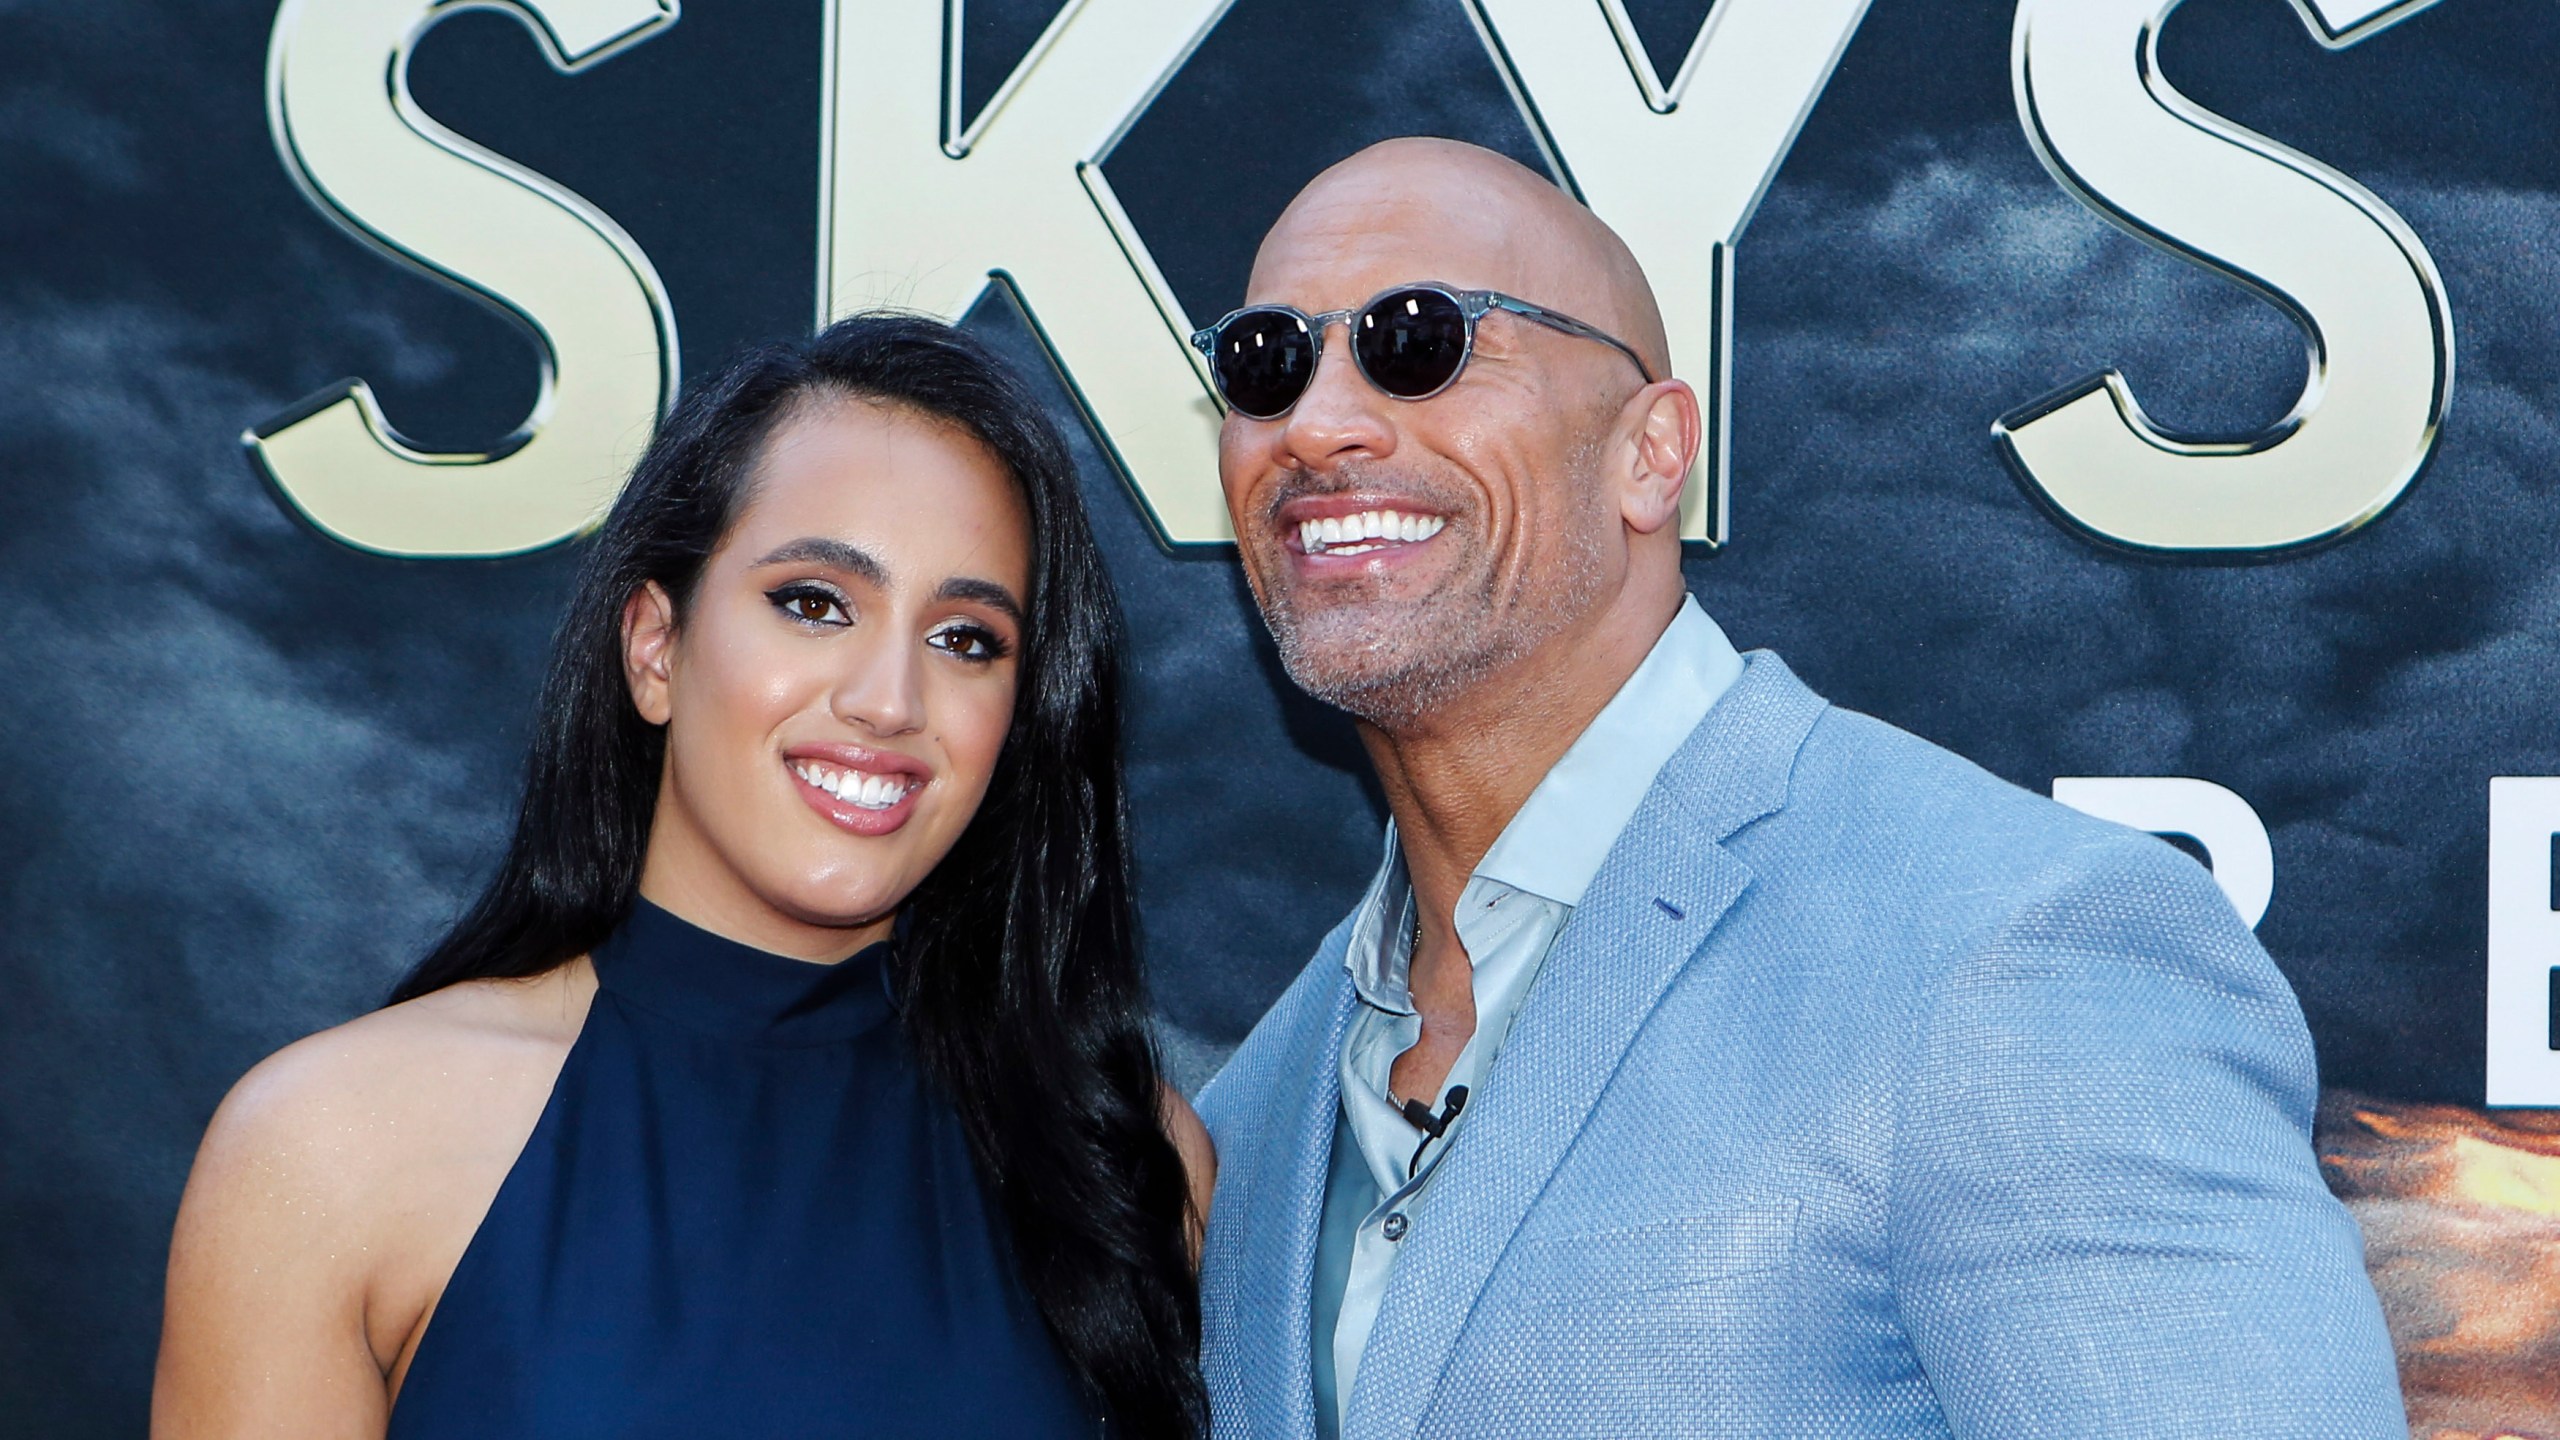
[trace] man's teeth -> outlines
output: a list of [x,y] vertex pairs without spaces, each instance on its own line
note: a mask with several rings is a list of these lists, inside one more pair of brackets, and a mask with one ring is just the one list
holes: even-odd
[[796,775],[807,783],[823,790],[844,802],[867,810],[886,810],[901,801],[916,786],[911,778],[899,778],[802,762],[792,767]]
[[1377,510],[1351,515],[1302,521],[1300,525],[1302,547],[1308,554],[1321,554],[1339,548],[1350,554],[1366,553],[1389,543],[1414,543],[1431,538],[1447,524],[1443,516],[1401,513],[1394,510]]

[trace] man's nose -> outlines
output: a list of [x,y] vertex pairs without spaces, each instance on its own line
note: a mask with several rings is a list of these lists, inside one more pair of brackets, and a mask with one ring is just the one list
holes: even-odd
[[1337,341],[1335,326],[1327,326],[1325,344],[1306,392],[1286,417],[1280,440],[1281,448],[1300,469],[1321,470],[1353,458],[1378,459],[1394,452],[1397,431],[1386,406],[1396,403],[1372,386],[1358,371],[1352,352],[1349,326],[1342,323]]

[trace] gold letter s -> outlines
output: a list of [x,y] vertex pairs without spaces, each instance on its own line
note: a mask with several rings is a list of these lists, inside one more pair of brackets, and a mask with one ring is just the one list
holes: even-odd
[[358,548],[402,556],[481,557],[523,552],[569,539],[598,519],[677,388],[677,339],[670,299],[644,253],[609,217],[563,186],[468,141],[427,116],[409,95],[407,65],[421,35],[461,9],[502,8],[534,30],[554,68],[571,73],[662,31],[678,18],[674,0],[283,0],[272,33],[267,80],[271,128],[286,169],[313,204],[364,243],[492,305],[530,330],[540,354],[541,384],[535,407],[515,433],[485,454],[426,454],[400,439],[361,378],[318,393],[243,439],[289,504],[325,534]]
[[[2041,161],[2074,198],[2136,236],[2253,288],[2295,319],[2308,339],[2308,376],[2294,412],[2260,435],[2229,442],[2167,436],[2146,418],[2122,375],[2113,369],[2002,418],[1994,431],[2032,490],[2072,526],[2097,539],[2136,549],[2266,556],[2342,536],[2373,520],[2401,496],[2432,453],[2451,392],[2455,343],[2444,285],[2423,244],[2385,203],[2344,174],[2208,112],[2177,91],[2159,70],[2158,34],[2181,0],[2019,0],[2012,72],[2022,124]],[[2322,43],[2341,48],[2423,8],[2431,0],[2296,0],[2298,12]]]

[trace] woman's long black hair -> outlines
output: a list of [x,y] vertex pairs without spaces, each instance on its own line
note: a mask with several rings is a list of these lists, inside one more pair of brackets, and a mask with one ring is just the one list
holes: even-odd
[[633,908],[660,781],[665,736],[634,709],[623,670],[622,623],[626,600],[652,580],[672,596],[680,622],[707,560],[742,512],[763,441],[806,402],[852,396],[932,416],[981,441],[1016,479],[1029,513],[1032,571],[1012,724],[981,808],[948,855],[908,900],[894,964],[906,1032],[924,1067],[957,1110],[1007,1219],[1021,1277],[1066,1359],[1116,1428],[1135,1435],[1189,1435],[1205,1428],[1206,1402],[1197,1366],[1198,1304],[1187,1244],[1188,1193],[1181,1162],[1159,1123],[1160,1082],[1135,944],[1119,742],[1118,613],[1062,441],[1005,364],[961,331],[922,317],[870,313],[838,322],[809,340],[759,348],[688,392],[650,445],[590,546],[552,652],[515,831],[495,876],[467,913],[393,992],[395,1003],[466,979],[539,975],[593,949]]

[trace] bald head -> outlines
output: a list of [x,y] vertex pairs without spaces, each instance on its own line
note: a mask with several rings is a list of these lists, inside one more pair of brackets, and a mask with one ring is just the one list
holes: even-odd
[[[1628,342],[1658,377],[1673,373],[1661,316],[1648,281],[1626,244],[1598,217],[1546,178],[1499,154],[1461,141],[1418,137],[1393,139],[1370,146],[1319,174],[1288,206],[1258,250],[1247,299],[1294,302],[1309,310],[1354,305],[1386,286],[1427,279],[1506,292],[1588,322]],[[1337,275],[1356,293],[1313,293]]]
[[1276,414],[1231,409],[1221,429],[1220,476],[1248,575],[1289,673],[1307,690],[1361,717],[1380,735],[1456,734],[1522,695],[1575,734],[1640,661],[1682,602],[1678,503],[1704,431],[1692,389],[1672,376],[1661,315],[1636,258],[1605,224],[1543,177],[1482,148],[1444,140],[1400,139],[1369,147],[1316,177],[1289,205],[1259,250],[1245,300],[1315,316],[1349,312],[1391,289],[1423,283],[1502,292],[1623,340],[1654,378],[1612,345],[1497,310],[1473,331],[1462,370],[1442,389],[1407,400],[1368,377],[1350,319],[1336,351],[1273,352],[1270,364],[1314,359]]

